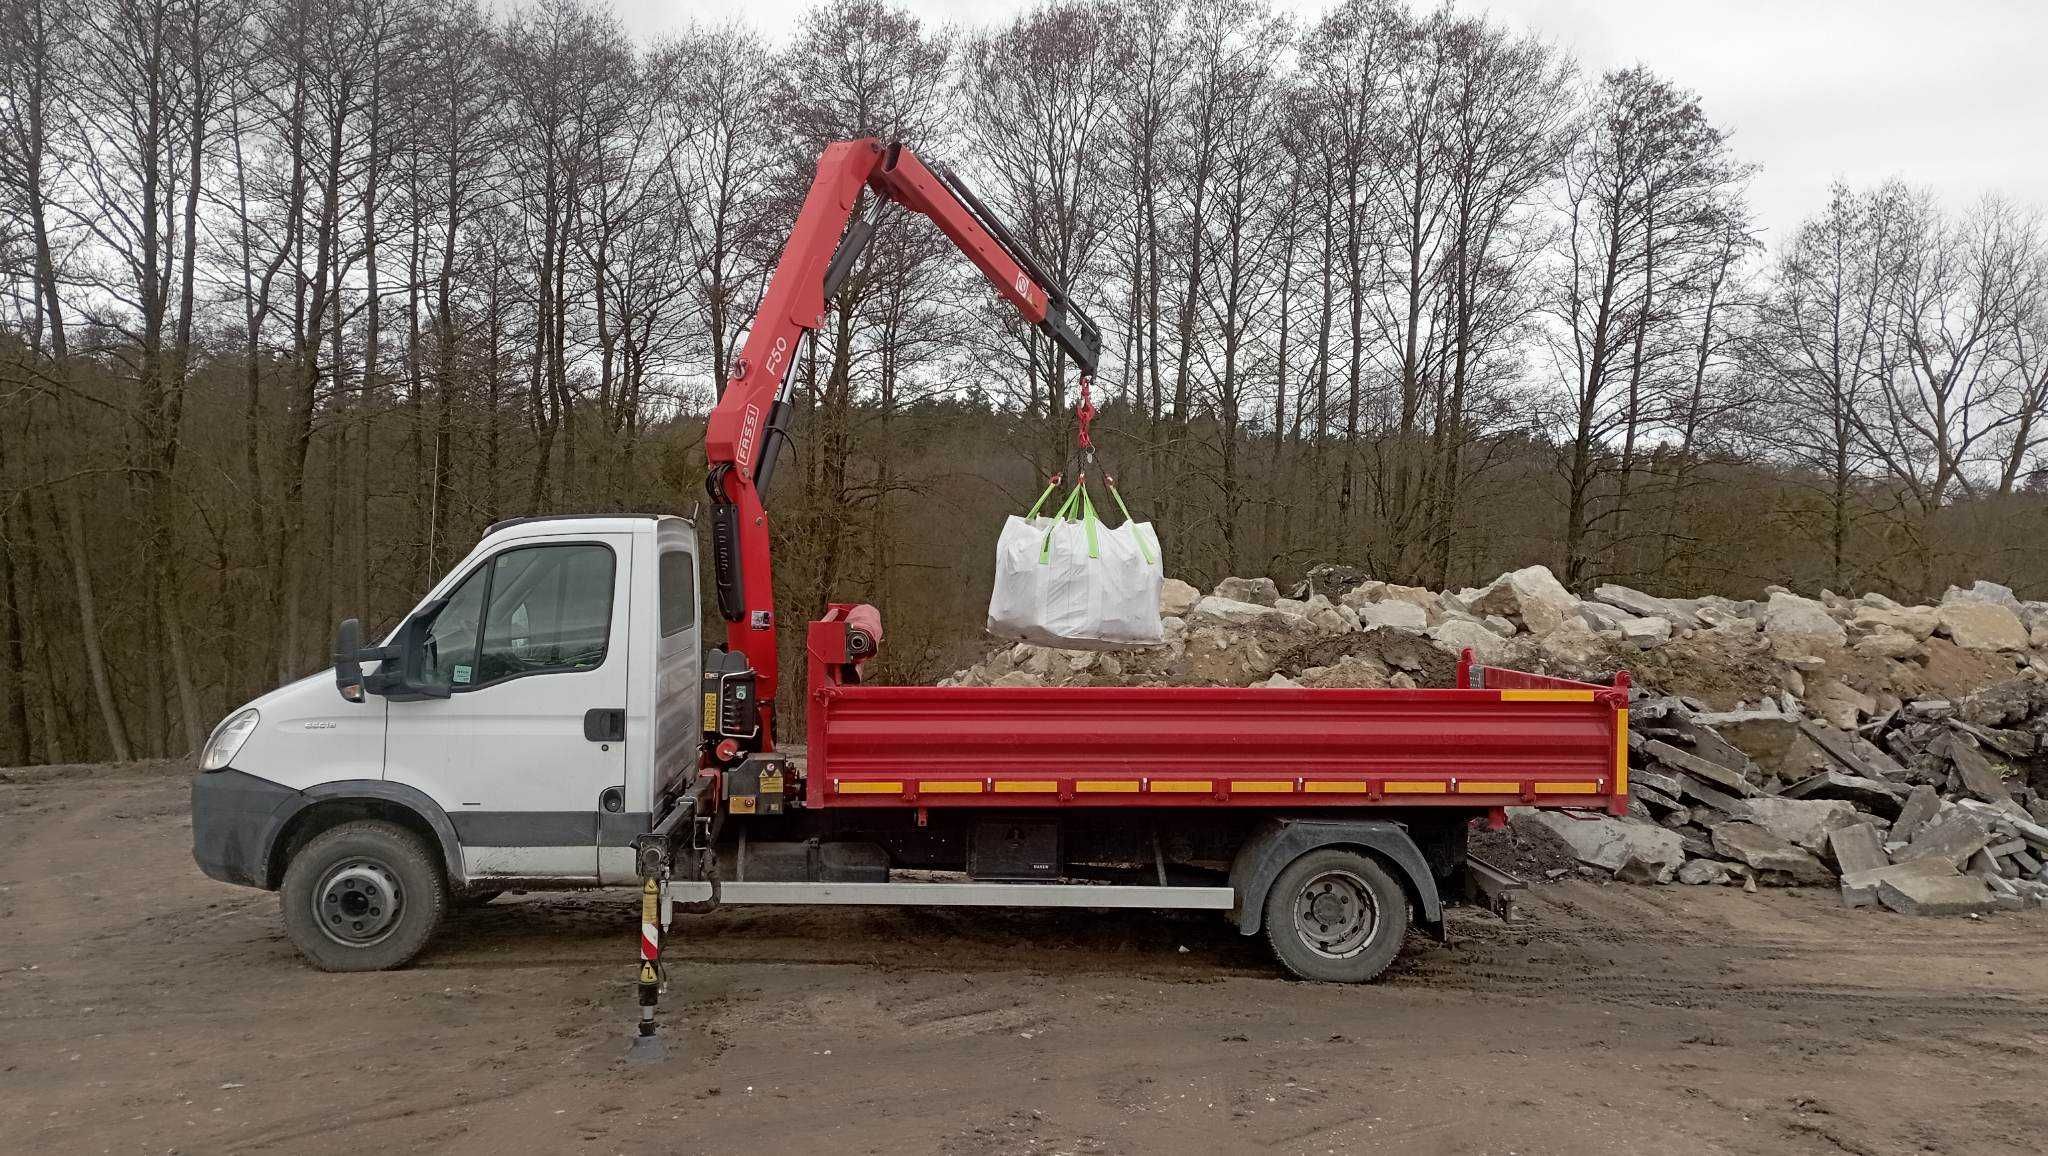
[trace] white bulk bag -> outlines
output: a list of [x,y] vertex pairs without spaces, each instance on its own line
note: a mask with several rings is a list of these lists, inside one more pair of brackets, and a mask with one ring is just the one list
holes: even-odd
[[1024,517],[1009,516],[998,540],[995,578],[987,622],[987,631],[997,636],[1066,649],[1111,649],[1160,644],[1164,639],[1159,609],[1163,578],[1158,541],[1151,524],[1133,522],[1125,509],[1123,525],[1112,528],[1099,521],[1082,479],[1054,517],[1037,517],[1046,495]]

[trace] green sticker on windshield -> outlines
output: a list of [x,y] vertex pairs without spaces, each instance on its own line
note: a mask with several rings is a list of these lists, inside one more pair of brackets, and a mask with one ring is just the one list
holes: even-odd
[[453,682],[459,685],[468,684],[472,678],[472,666],[458,664],[453,669]]

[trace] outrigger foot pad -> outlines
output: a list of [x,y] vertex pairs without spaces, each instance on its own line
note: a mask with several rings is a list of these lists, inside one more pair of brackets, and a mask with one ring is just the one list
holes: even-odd
[[635,1035],[626,1058],[629,1063],[656,1063],[666,1060],[668,1056],[666,1045],[658,1035]]

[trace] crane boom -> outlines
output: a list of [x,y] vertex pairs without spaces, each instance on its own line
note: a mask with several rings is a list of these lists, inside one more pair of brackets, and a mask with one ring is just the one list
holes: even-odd
[[[1089,377],[1099,363],[1100,332],[1059,283],[970,191],[942,165],[929,165],[904,145],[866,138],[832,143],[825,149],[788,241],[772,273],[758,312],[710,416],[706,439],[717,604],[727,624],[726,648],[746,658],[763,708],[772,706],[779,680],[769,527],[764,501],[790,417],[790,371],[805,337],[825,323],[827,302],[870,241],[881,206],[893,202],[930,218],[1020,314],[1050,338]],[[763,709],[762,749],[773,749],[772,711]],[[863,188],[874,194],[873,208],[857,221],[853,216]]]

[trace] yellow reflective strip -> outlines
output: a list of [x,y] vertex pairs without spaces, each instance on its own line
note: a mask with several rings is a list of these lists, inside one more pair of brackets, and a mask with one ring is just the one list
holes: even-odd
[[1363,781],[1307,781],[1303,789],[1308,793],[1327,793],[1360,794],[1369,793],[1370,785]]
[[1138,780],[1076,780],[1075,789],[1077,793],[1137,793],[1141,787]]
[[1383,792],[1389,794],[1440,794],[1447,793],[1447,784],[1440,781],[1387,781],[1382,788]]
[[1153,793],[1212,793],[1214,788],[1210,780],[1166,780],[1154,779],[1149,782],[1149,790]]
[[899,781],[856,781],[850,782],[840,781],[835,788],[839,794],[901,794],[904,785]]
[[1017,780],[999,781],[994,784],[994,792],[999,793],[1055,793],[1058,789],[1057,782],[1049,780]]
[[1628,749],[1629,713],[1626,707],[1616,709],[1616,794],[1626,794],[1628,790]]
[[1600,790],[1596,782],[1540,782],[1534,783],[1534,792],[1539,795],[1558,794],[1596,794]]
[[1520,787],[1518,782],[1498,781],[1462,780],[1457,783],[1456,789],[1459,794],[1479,794],[1520,793]]
[[1542,689],[1511,689],[1501,691],[1501,700],[1506,702],[1527,701],[1556,701],[1591,702],[1594,698],[1594,690]]
[[939,781],[920,781],[918,785],[919,792],[928,794],[949,793],[968,793],[977,794],[983,791],[983,784],[977,780],[941,780]]
[[1290,793],[1295,789],[1292,780],[1233,780],[1230,785],[1232,793]]

